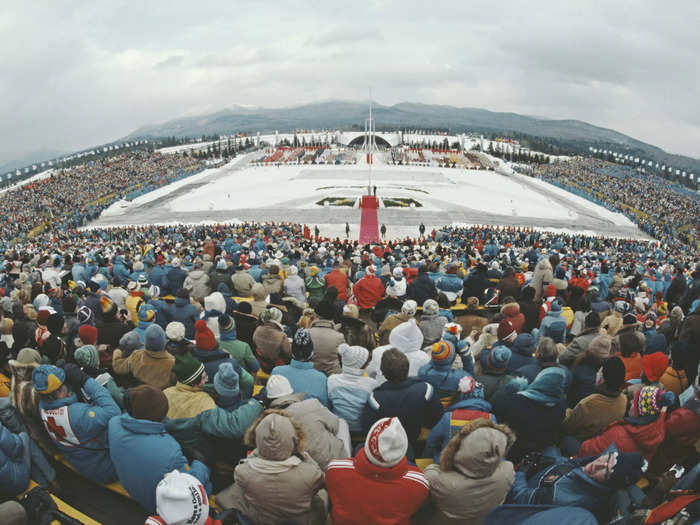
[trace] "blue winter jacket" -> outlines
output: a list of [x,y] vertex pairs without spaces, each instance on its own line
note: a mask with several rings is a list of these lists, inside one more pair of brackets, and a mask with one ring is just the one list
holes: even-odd
[[566,342],[567,329],[566,326],[566,319],[562,316],[560,311],[553,311],[549,310],[542,320],[539,329],[539,337],[549,337],[553,338],[555,342],[562,343]]
[[81,281],[87,284],[88,278],[87,273],[83,264],[78,263],[74,263],[71,271],[72,277],[74,282]]
[[533,356],[535,344],[535,339],[531,334],[523,333],[517,336],[511,347],[511,357],[507,367],[509,371],[514,372],[527,365],[536,363],[538,361]]
[[40,412],[48,433],[69,464],[82,475],[98,483],[111,483],[118,478],[109,454],[109,445],[107,427],[110,419],[121,414],[120,409],[107,390],[90,377],[85,383],[82,390],[92,400],[91,404],[79,402],[75,392],[65,398],[49,401],[40,399]]
[[457,393],[459,382],[463,377],[473,374],[473,359],[462,359],[463,369],[452,369],[452,364],[455,359],[454,351],[451,351],[451,356],[443,362],[438,362],[432,360],[421,367],[418,372],[418,377],[432,386],[443,403],[444,406],[451,402],[453,396]]
[[116,256],[112,272],[114,276],[119,277],[122,283],[125,287],[131,279],[131,274],[125,265],[122,256]]
[[154,324],[152,321],[148,321],[140,320],[138,326],[134,328],[134,332],[137,333],[142,344],[145,343],[145,333],[148,328]]
[[313,362],[303,362],[292,359],[289,365],[276,366],[271,372],[271,376],[277,374],[286,377],[289,381],[295,394],[296,393],[306,392],[306,398],[317,398],[325,407],[330,408],[330,404],[327,389],[327,376],[314,368]]
[[196,460],[190,466],[182,451],[178,442],[167,432],[163,423],[133,418],[128,413],[112,419],[109,424],[110,457],[115,466],[120,481],[125,490],[145,509],[151,513],[156,513],[156,487],[166,473],[176,470],[193,475],[202,483],[208,492],[212,489],[209,479],[209,469],[202,463]]
[[151,271],[149,275],[149,280],[152,284],[161,287],[161,295],[166,295],[167,289],[166,275],[167,273],[165,269],[162,265],[156,265]]
[[[525,471],[517,471],[511,490],[507,498],[507,503],[553,505],[579,507],[595,512],[607,507],[609,500],[615,493],[611,488],[592,479],[583,472],[583,466],[595,459],[595,457],[572,458],[558,457],[553,464],[539,472],[528,480]],[[613,444],[609,449],[616,450]]]
[[[432,457],[435,464],[439,463],[439,458],[443,449],[444,449],[451,438],[450,426],[451,412],[457,409],[466,409],[486,412],[491,414],[492,408],[490,403],[483,399],[477,398],[469,398],[457,402],[449,406],[437,424],[433,427],[426,440],[426,444],[423,455],[425,457]],[[497,422],[495,417],[492,413],[489,418],[495,423]]]
[[185,338],[192,340],[195,338],[195,333],[194,324],[199,318],[199,310],[185,298],[177,297],[172,305],[169,305],[168,315],[170,322],[181,322],[185,327]]
[[29,457],[25,452],[25,445],[22,438],[18,435],[11,432],[0,422],[0,496],[3,500],[14,498],[23,491],[26,490],[30,480],[30,464],[24,459]]
[[461,279],[455,274],[447,274],[439,279],[436,284],[438,291],[459,293],[463,288],[463,284]]
[[184,282],[187,276],[187,272],[180,268],[173,268],[167,272],[165,281],[167,290],[174,294],[183,287]]

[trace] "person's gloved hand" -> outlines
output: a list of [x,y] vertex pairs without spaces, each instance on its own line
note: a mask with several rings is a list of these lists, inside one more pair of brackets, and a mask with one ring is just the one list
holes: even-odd
[[81,389],[89,377],[77,364],[69,363],[63,366],[66,376],[66,382],[75,392]]

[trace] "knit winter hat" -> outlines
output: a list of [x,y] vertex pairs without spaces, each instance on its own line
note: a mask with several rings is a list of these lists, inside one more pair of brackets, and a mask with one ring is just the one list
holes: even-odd
[[608,483],[611,487],[621,489],[636,483],[641,477],[643,472],[646,468],[646,462],[641,454],[637,452],[627,453],[616,452],[612,452],[615,456],[614,463],[611,469]]
[[272,307],[266,309],[261,312],[260,316],[261,322],[272,322],[276,323],[281,324],[283,316],[282,312],[277,308]]
[[628,313],[623,316],[623,327],[635,326],[639,324],[636,317],[633,313]]
[[79,337],[83,344],[88,345],[95,345],[98,337],[98,330],[95,326],[89,325],[81,325],[78,331]]
[[310,334],[306,328],[299,328],[295,334],[292,343],[292,356],[297,361],[307,362],[312,359],[314,352],[314,346]]
[[208,351],[214,350],[219,346],[213,333],[208,327],[205,321],[200,319],[201,320],[196,321],[194,326],[195,330],[195,344],[199,350]]
[[592,311],[587,314],[585,318],[585,323],[584,321],[585,328],[593,328],[601,326],[601,321],[600,317],[598,313]]
[[155,312],[152,306],[148,305],[142,305],[138,312],[138,318],[139,322],[143,321],[147,322],[153,320],[155,316]]
[[650,337],[647,342],[645,353],[649,354],[657,352],[666,353],[667,343],[666,338],[663,333],[657,332]]
[[161,390],[149,385],[141,385],[137,387],[129,389],[125,397],[125,403],[128,413],[134,418],[159,422],[164,420],[169,410],[169,403],[167,398]]
[[458,389],[462,396],[462,399],[474,398],[483,399],[484,393],[483,385],[475,380],[472,376],[467,375],[461,378],[458,384]]
[[356,319],[360,318],[359,317],[359,310],[357,306],[352,304],[347,304],[343,306],[343,316],[346,317]]
[[236,326],[234,321],[232,317],[224,313],[218,316],[218,325],[221,332],[230,332],[235,330]]
[[660,388],[653,386],[645,386],[636,392],[633,402],[634,410],[637,416],[657,416],[660,412],[663,405],[662,402],[662,396],[663,392]]
[[128,352],[135,350],[141,347],[141,341],[139,335],[133,330],[128,332],[121,337],[119,341],[119,349],[123,351]]
[[502,319],[498,326],[497,335],[499,340],[513,339],[517,336],[517,332],[512,323],[512,322],[507,319]]
[[235,370],[232,363],[228,362],[224,362],[219,367],[214,377],[213,381],[215,390],[220,396],[230,398],[239,396],[239,375]]
[[390,468],[398,464],[404,457],[408,448],[408,440],[407,435],[398,418],[394,417],[390,418],[383,418],[374,423],[370,429],[367,436],[364,448],[367,458],[371,463],[380,467]]
[[612,343],[612,339],[607,334],[603,334],[595,337],[591,342],[587,350],[590,353],[604,360],[610,358],[610,352]]
[[402,312],[403,313],[411,317],[413,317],[416,313],[417,309],[417,305],[416,301],[412,300],[408,300],[403,303],[401,310]]
[[148,327],[145,333],[144,341],[146,350],[153,351],[162,351],[165,347],[167,341],[165,332],[163,330],[158,324],[153,324]]
[[203,364],[190,353],[186,353],[181,355],[176,356],[175,363],[172,369],[176,376],[178,381],[187,385],[192,385],[199,382],[205,370]]
[[209,517],[209,501],[205,490],[201,483],[194,476],[174,470],[165,476],[158,484],[156,490],[156,497],[157,513],[167,525],[204,525]]
[[49,316],[51,315],[51,311],[46,308],[42,308],[44,309],[39,310],[37,314],[37,323],[42,326],[45,326]]
[[290,457],[294,452],[297,446],[299,439],[296,433],[296,429],[290,418],[282,414],[276,413],[270,413],[259,422],[255,428],[255,443],[258,454],[263,458],[274,461],[282,461]]
[[566,380],[566,375],[563,369],[555,366],[542,370],[525,390],[518,393],[546,406],[554,406],[561,402],[564,395],[564,384]]
[[400,324],[393,329],[389,335],[389,344],[404,353],[408,353],[421,350],[423,342],[423,335],[416,323],[415,319],[409,319],[408,321]]
[[107,314],[117,309],[116,303],[110,299],[107,295],[102,295],[100,298],[100,307],[103,314]]
[[429,299],[424,302],[423,306],[423,310],[424,314],[433,315],[437,314],[439,310],[439,307],[438,302],[432,299]]
[[183,323],[177,321],[173,321],[168,324],[165,331],[166,336],[170,341],[177,342],[183,341],[185,337],[186,331],[185,327]]
[[393,277],[397,279],[403,278],[403,272],[402,268],[397,266],[397,267],[394,268],[392,272]]
[[561,302],[557,300],[553,300],[551,303],[550,310],[553,312],[561,312],[562,308],[562,306]]
[[81,306],[77,312],[77,317],[79,324],[94,324],[94,313],[89,307],[85,306]]
[[347,367],[349,368],[360,369],[367,363],[369,356],[369,351],[365,348],[361,346],[350,346],[345,343],[341,343],[338,347],[338,352],[341,358],[343,368]]
[[495,345],[488,353],[486,363],[487,368],[495,370],[502,370],[506,369],[511,358],[512,354],[511,350],[505,345]]
[[441,340],[434,343],[431,347],[431,357],[432,361],[436,364],[449,364],[454,360],[455,356],[454,349],[453,345],[446,341]]
[[274,374],[267,380],[266,389],[268,399],[273,399],[292,394],[293,392],[292,386],[287,378],[278,374]]
[[520,333],[515,339],[513,343],[513,349],[514,353],[517,349],[519,354],[524,355],[533,356],[535,347],[535,339],[531,334],[527,333]]
[[545,297],[552,297],[556,296],[556,288],[553,284],[549,284],[545,289]]
[[75,362],[81,367],[96,368],[99,366],[99,355],[96,347],[92,344],[87,344],[76,349],[74,353]]
[[376,267],[373,265],[368,265],[366,269],[366,274],[371,275],[375,275],[376,273]]
[[53,365],[40,365],[32,372],[32,380],[34,388],[39,394],[49,394],[59,389],[65,381],[66,377],[64,370]]
[[159,286],[155,285],[151,285],[148,290],[148,294],[151,298],[155,298],[160,297],[160,293],[161,291]]
[[144,274],[140,274],[137,279],[137,283],[140,287],[144,287],[147,286],[149,281],[148,280],[147,276]]
[[657,382],[665,372],[668,367],[668,357],[664,354],[660,352],[654,352],[656,353],[647,354],[642,357],[642,370],[647,379],[651,382]]
[[56,336],[60,335],[63,329],[65,323],[64,319],[62,315],[57,313],[52,313],[48,318],[46,322],[46,326],[49,332]]

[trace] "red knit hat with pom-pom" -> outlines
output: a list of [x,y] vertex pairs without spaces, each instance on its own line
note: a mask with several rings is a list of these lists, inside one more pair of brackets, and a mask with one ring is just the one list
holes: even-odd
[[206,351],[214,350],[219,346],[212,331],[208,327],[204,320],[198,320],[195,324],[195,342],[198,349]]

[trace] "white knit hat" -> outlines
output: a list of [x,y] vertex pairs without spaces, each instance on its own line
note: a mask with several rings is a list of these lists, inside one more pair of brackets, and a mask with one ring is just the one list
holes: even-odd
[[402,278],[403,276],[403,274],[402,267],[398,266],[396,266],[393,271],[392,274],[394,278]]
[[270,399],[275,399],[284,396],[292,394],[293,390],[289,381],[286,377],[278,374],[271,375],[266,384],[267,397]]
[[374,464],[381,467],[389,468],[397,465],[406,454],[408,447],[408,439],[405,431],[398,418],[394,417],[390,418],[382,418],[372,425],[367,436],[364,448],[365,453],[369,461]]
[[165,333],[167,338],[172,341],[177,342],[184,340],[185,336],[185,328],[184,324],[180,322],[175,321],[169,323],[166,327]]
[[343,343],[338,346],[338,352],[341,357],[343,366],[357,369],[361,368],[367,361],[369,357],[369,351],[365,348],[361,346],[350,346],[345,343]]
[[424,302],[423,307],[423,313],[426,314],[430,315],[437,314],[439,310],[439,306],[437,302],[433,299],[429,299]]
[[156,490],[156,502],[158,515],[169,525],[204,525],[209,516],[209,506],[208,497],[203,486],[194,476],[174,470],[166,475],[158,484]]
[[408,300],[403,303],[402,308],[402,313],[403,313],[410,316],[414,316],[417,310],[417,305],[416,301],[412,300]]

